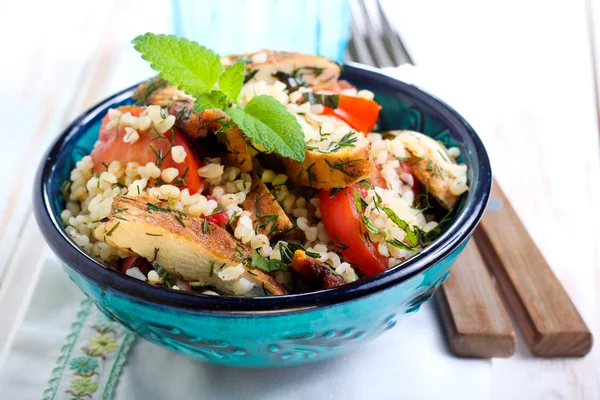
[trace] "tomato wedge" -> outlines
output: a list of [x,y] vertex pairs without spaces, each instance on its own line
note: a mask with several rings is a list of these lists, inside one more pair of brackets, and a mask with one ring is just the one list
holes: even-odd
[[[188,188],[190,194],[198,193],[202,186],[202,178],[197,174],[197,170],[202,166],[202,162],[185,136],[174,129],[167,131],[161,136],[154,131],[144,132],[139,132],[139,139],[134,143],[125,143],[123,139],[126,133],[124,127],[108,129],[107,126],[109,119],[107,114],[103,120],[99,135],[99,143],[94,149],[91,154],[94,164],[94,170],[98,172],[105,171],[106,165],[117,159],[124,167],[129,162],[135,162],[141,165],[145,165],[149,162],[159,163],[162,170],[171,167],[178,169],[179,177],[183,177],[183,185]],[[174,161],[170,154],[170,149],[174,146],[182,146],[186,153],[185,161],[179,164]],[[125,106],[118,109],[124,113],[128,112],[137,117],[144,111],[144,107],[132,106]],[[157,153],[161,155],[161,159],[157,158]]]
[[356,265],[358,269],[366,275],[370,276],[386,270],[388,265],[388,259],[380,254],[371,241],[363,236],[366,230],[361,216],[356,207],[354,197],[354,190],[357,189],[361,197],[365,196],[366,190],[363,186],[358,184],[339,190],[332,197],[332,190],[320,191],[320,208],[323,222],[326,232],[340,250],[346,260]]
[[337,108],[333,109],[329,107],[324,107],[323,115],[336,116],[343,120],[353,128],[365,133],[370,133],[377,121],[381,106],[375,101],[342,94],[344,90],[357,88],[346,81],[338,81],[335,85],[327,89],[328,90],[339,95],[339,104]]
[[370,133],[375,125],[376,124],[381,107],[376,101],[350,96],[339,94],[339,104],[337,108],[333,109],[329,107],[324,107],[323,114],[338,117],[347,123],[353,128],[365,133]]

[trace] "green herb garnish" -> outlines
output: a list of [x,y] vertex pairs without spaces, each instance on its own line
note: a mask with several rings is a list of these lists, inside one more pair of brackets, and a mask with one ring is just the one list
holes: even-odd
[[[219,108],[225,111],[246,136],[270,152],[274,152],[300,162],[304,161],[306,145],[303,132],[295,117],[277,100],[269,96],[256,96],[244,106],[236,101],[244,81],[244,62],[237,62],[224,70],[218,55],[209,49],[189,40],[170,35],[159,35],[147,33],[133,39],[134,48],[142,54],[142,58],[150,62],[153,69],[157,70],[162,78],[197,99],[194,106],[195,111],[210,108]],[[158,167],[166,156],[154,150]],[[236,107],[231,106],[232,102]]]
[[111,236],[112,234],[117,228],[120,224],[120,221],[118,222],[114,225],[112,229],[109,230],[106,234],[106,236]]
[[393,210],[387,207],[384,207],[383,210],[390,219],[399,227],[404,230],[408,239],[412,246],[416,246],[418,244],[418,240],[417,236],[411,229],[411,228],[407,222],[401,219],[397,216]]
[[251,266],[257,268],[266,272],[269,272],[279,270],[286,271],[289,269],[288,265],[281,260],[273,260],[263,257],[259,254],[257,250],[254,250],[252,255]]

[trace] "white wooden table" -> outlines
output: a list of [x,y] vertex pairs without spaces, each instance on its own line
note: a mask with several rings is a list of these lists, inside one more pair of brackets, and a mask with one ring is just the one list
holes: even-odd
[[[600,45],[600,24],[591,34],[590,25],[600,8],[597,0],[518,1],[508,0],[490,2],[389,0],[385,4],[391,19],[397,23],[418,67],[431,78],[440,95],[464,115],[481,135],[491,156],[494,172],[514,206],[596,337],[600,334],[600,187],[598,109],[592,50]],[[8,345],[11,329],[19,323],[33,289],[30,282],[45,246],[31,213],[32,180],[39,158],[52,139],[80,112],[112,93],[152,75],[150,68],[130,46],[130,39],[143,32],[171,32],[170,1],[57,1],[45,2],[0,0],[2,59],[0,63],[0,124],[2,143],[0,186],[0,351]],[[511,359],[493,359],[486,365],[493,372],[489,399],[600,399],[600,351],[597,344],[585,359],[540,360],[532,357],[523,345]],[[596,11],[589,19],[586,10]]]

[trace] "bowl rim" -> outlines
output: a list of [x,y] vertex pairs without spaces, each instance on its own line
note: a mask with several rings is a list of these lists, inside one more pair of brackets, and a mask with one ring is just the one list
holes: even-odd
[[328,306],[376,293],[403,282],[418,274],[425,272],[449,255],[469,237],[481,219],[489,198],[491,189],[491,168],[486,150],[478,135],[466,120],[451,107],[436,97],[416,87],[384,74],[373,68],[355,63],[344,64],[345,72],[365,75],[398,89],[408,96],[434,109],[447,120],[454,120],[455,125],[461,126],[472,140],[479,163],[471,166],[479,170],[479,178],[474,191],[469,190],[465,205],[448,229],[420,253],[403,263],[401,268],[394,268],[368,278],[338,287],[309,293],[262,297],[211,296],[185,293],[151,285],[107,267],[87,254],[72,241],[61,226],[60,218],[52,213],[48,181],[54,170],[54,160],[64,145],[71,137],[112,104],[128,99],[136,84],[113,95],[91,107],[74,120],[54,141],[42,159],[35,178],[33,191],[34,211],[37,221],[46,240],[55,253],[70,268],[84,275],[102,289],[111,289],[131,298],[165,306],[205,312],[244,313],[255,311],[268,311],[281,313]]

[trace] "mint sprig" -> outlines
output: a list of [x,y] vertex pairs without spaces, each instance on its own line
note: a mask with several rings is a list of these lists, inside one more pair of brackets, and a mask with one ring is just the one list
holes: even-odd
[[210,91],[214,86],[223,70],[219,55],[211,50],[192,41],[170,35],[158,35],[147,33],[135,38],[132,42],[136,50],[141,53],[143,59],[150,62],[153,69],[159,72],[160,76],[171,84],[183,90],[188,94],[195,97],[199,95]]
[[243,110],[239,108],[230,108],[226,111],[237,126],[256,143],[261,144],[267,152],[274,151],[283,156],[288,157],[300,162],[304,160],[306,147],[303,132],[295,117],[275,98],[265,95],[254,96],[248,103]]
[[219,89],[227,95],[228,95],[231,100],[235,102],[237,101],[239,94],[243,85],[244,79],[245,64],[243,61],[239,61],[234,64],[227,67],[219,79]]
[[306,146],[302,129],[294,116],[280,103],[275,98],[268,96],[255,96],[244,106],[237,101],[244,82],[245,64],[240,61],[223,69],[219,55],[207,48],[193,41],[171,35],[159,35],[147,33],[137,37],[132,41],[135,49],[141,53],[143,59],[150,62],[153,69],[157,70],[162,78],[195,98],[194,108],[197,112],[211,108],[218,108],[224,110],[245,134],[257,144],[262,146],[268,152],[272,151],[300,162],[304,161]]

